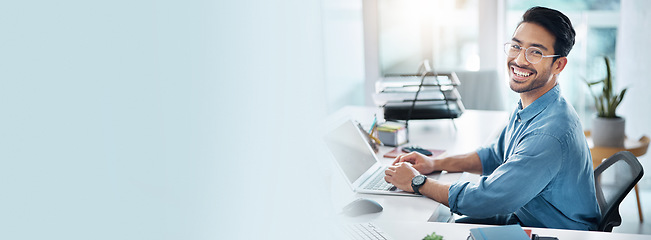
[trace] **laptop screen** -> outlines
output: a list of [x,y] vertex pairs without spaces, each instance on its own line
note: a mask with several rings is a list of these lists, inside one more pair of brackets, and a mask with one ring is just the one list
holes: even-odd
[[327,146],[346,176],[350,183],[354,182],[371,167],[376,163],[373,153],[361,132],[352,121],[348,120],[330,132],[325,137],[325,141]]

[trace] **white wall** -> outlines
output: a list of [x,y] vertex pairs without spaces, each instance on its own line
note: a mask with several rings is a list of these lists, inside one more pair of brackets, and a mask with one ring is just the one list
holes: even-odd
[[325,115],[323,40],[321,24],[321,2],[317,0],[241,1],[128,1],[122,0],[100,1],[4,1],[0,9],[0,232],[0,239],[302,239],[308,235],[312,238],[329,239],[327,235],[314,235],[320,220],[327,219],[324,191],[314,179],[319,170],[312,147],[319,143],[315,133],[318,120]]
[[353,1],[349,0],[329,0],[323,2],[323,19],[322,17],[323,31],[325,76],[325,88],[328,112],[332,113],[344,106],[351,105],[364,105],[366,97],[370,97],[374,90],[369,91],[364,88],[364,44],[362,16],[362,0]]
[[[626,118],[626,130],[628,138],[639,139],[642,135],[651,136],[651,76],[648,69],[651,65],[651,49],[649,46],[651,43],[651,1],[639,0],[621,0],[621,19],[617,41],[617,75],[615,80],[618,89],[628,87],[626,95],[617,113]],[[651,152],[640,158],[645,169],[651,169]],[[646,175],[642,180],[642,186],[651,186],[651,178]]]

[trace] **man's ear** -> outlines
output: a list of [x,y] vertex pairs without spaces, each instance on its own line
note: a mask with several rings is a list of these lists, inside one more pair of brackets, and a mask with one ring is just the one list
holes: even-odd
[[559,74],[564,69],[567,64],[567,57],[560,57],[553,63],[552,70],[552,74]]

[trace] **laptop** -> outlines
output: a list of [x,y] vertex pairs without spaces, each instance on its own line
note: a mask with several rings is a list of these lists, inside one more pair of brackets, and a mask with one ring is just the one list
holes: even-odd
[[[326,145],[335,159],[338,167],[343,174],[347,182],[355,192],[361,193],[380,194],[411,196],[421,196],[416,194],[401,190],[390,184],[384,181],[385,171],[388,166],[383,166],[372,149],[363,133],[357,125],[352,120],[348,119],[328,132],[324,137]],[[435,178],[440,175],[434,175]]]

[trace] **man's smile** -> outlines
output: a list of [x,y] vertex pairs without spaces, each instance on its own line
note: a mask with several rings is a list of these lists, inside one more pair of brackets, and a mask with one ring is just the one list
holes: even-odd
[[534,70],[529,69],[525,68],[521,68],[517,66],[514,64],[509,64],[513,80],[517,82],[524,82],[530,77],[534,74],[537,72]]

